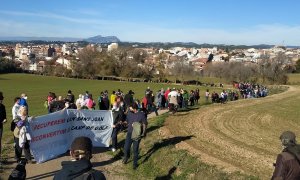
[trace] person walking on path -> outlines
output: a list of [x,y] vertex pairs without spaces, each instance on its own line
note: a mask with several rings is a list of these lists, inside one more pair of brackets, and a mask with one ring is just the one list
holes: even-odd
[[125,164],[127,163],[130,156],[130,151],[132,143],[133,145],[133,169],[135,170],[138,166],[139,146],[141,139],[141,138],[146,136],[147,123],[147,119],[145,115],[142,111],[138,111],[138,106],[135,102],[132,106],[132,110],[128,112],[126,119],[127,120],[128,128],[124,148],[124,154],[123,163]]

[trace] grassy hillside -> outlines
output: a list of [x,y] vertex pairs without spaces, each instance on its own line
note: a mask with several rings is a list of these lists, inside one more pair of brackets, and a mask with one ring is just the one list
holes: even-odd
[[192,111],[187,114],[179,115],[167,119],[166,124],[171,134],[175,136],[187,136],[192,135],[196,137],[181,144],[180,148],[187,150],[193,154],[200,156],[201,161],[224,168],[228,172],[232,172],[239,171],[250,175],[257,176],[261,179],[270,179],[274,169],[273,164],[276,160],[276,156],[281,150],[281,144],[279,140],[279,136],[283,131],[290,130],[295,132],[298,138],[300,137],[300,123],[299,119],[300,115],[299,111],[300,107],[300,86],[291,86],[288,91],[261,99],[253,99],[241,100],[237,102],[231,102],[224,105],[217,104],[209,106],[203,107],[196,111]]

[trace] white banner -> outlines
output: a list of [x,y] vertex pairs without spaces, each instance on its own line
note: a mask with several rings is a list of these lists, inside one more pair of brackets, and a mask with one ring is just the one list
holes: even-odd
[[31,138],[30,148],[35,159],[37,163],[41,163],[54,158],[60,155],[65,153],[69,149],[72,142],[76,137],[83,136],[89,137],[92,141],[94,147],[108,147],[111,137],[113,120],[111,111],[107,111],[95,110],[92,111],[88,110],[68,110],[61,111],[46,115],[35,118],[29,121]]

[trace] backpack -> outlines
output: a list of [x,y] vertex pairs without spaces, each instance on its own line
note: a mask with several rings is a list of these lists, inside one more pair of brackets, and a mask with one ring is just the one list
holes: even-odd
[[16,126],[15,127],[15,128],[13,132],[14,136],[14,137],[19,138],[20,130],[22,128],[20,128]]
[[26,178],[26,170],[25,165],[26,167],[26,162],[25,160],[21,160],[23,161],[19,162],[15,169],[14,168],[10,175],[8,179],[9,180],[25,180]]
[[131,139],[134,141],[137,141],[141,139],[142,131],[142,124],[139,122],[134,122],[132,125],[133,128],[132,133]]

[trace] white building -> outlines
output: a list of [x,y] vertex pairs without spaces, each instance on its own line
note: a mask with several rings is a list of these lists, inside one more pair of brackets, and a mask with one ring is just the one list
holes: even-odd
[[108,45],[108,51],[112,51],[113,50],[118,49],[118,43],[110,43],[112,44]]
[[56,63],[58,63],[62,65],[68,69],[72,69],[71,66],[71,61],[62,57],[60,59],[59,57],[56,61]]

